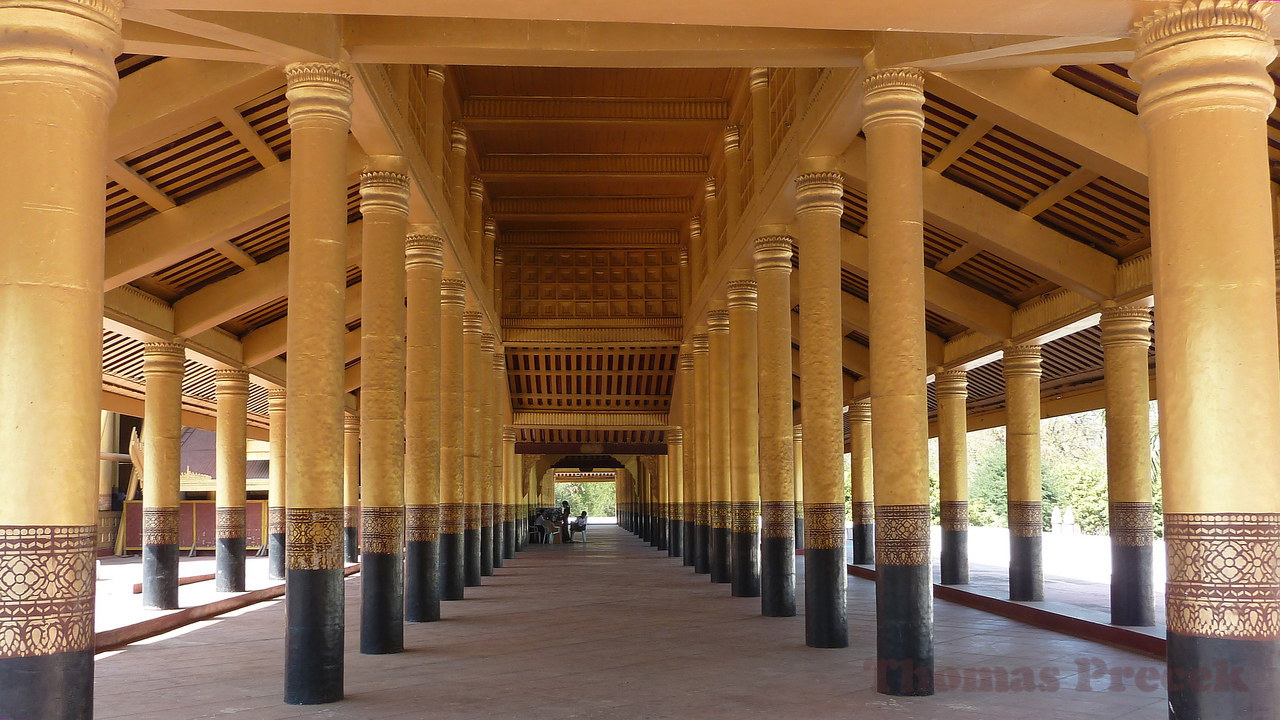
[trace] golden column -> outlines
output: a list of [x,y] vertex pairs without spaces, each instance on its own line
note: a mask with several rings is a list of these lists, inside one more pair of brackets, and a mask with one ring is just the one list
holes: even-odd
[[142,562],[143,568],[143,606],[152,609],[175,609],[179,607],[179,518],[182,385],[185,361],[184,345],[180,342],[152,342],[144,345],[144,420],[142,428],[143,472]]
[[469,137],[467,130],[461,123],[455,122],[451,126],[449,167],[451,176],[449,181],[451,212],[455,228],[461,235],[460,240],[465,243],[468,225],[466,212],[468,195],[467,174],[467,160]]
[[771,159],[772,140],[771,136],[772,130],[770,99],[770,80],[768,68],[759,67],[750,69],[749,78],[749,89],[752,118],[751,133],[751,144],[754,180],[756,191],[760,192],[764,185]]
[[427,81],[424,100],[427,118],[424,146],[424,152],[429,168],[442,183],[448,181],[444,174],[444,154],[445,138],[444,115],[444,88],[446,80],[443,65],[428,65],[427,70]]
[[440,487],[439,510],[440,537],[439,546],[442,600],[460,600],[464,598],[465,574],[465,527],[466,509],[465,484],[465,439],[464,376],[465,349],[464,316],[466,285],[459,272],[447,272],[441,280],[440,361],[439,409],[440,415]]
[[1152,568],[1153,530],[1149,367],[1152,315],[1148,307],[1107,305],[1103,307],[1100,324],[1102,349],[1104,354],[1109,520],[1112,565],[1111,584],[1111,618],[1113,624],[1129,626],[1155,625]]
[[406,302],[405,450],[404,471],[405,534],[404,617],[408,622],[427,622],[440,620],[441,587],[439,553],[439,507],[441,487],[441,290],[443,259],[443,239],[429,226],[413,226],[405,240]]
[[243,369],[217,369],[215,391],[217,408],[216,429],[216,570],[215,589],[220,592],[241,592],[245,591],[245,510],[246,494],[248,374]]
[[501,317],[503,304],[504,278],[505,273],[504,266],[504,255],[502,247],[494,247],[493,252],[493,301],[495,310]]
[[669,557],[682,557],[683,539],[684,489],[683,472],[683,433],[680,427],[670,427],[664,435],[668,447],[667,464],[667,490],[668,504],[667,551]]
[[704,201],[702,219],[702,242],[705,254],[703,270],[705,280],[705,274],[709,274],[714,267],[722,249],[722,241],[716,178],[709,177],[705,179],[704,194]]
[[761,596],[760,535],[760,442],[759,401],[760,379],[758,355],[757,286],[752,269],[734,269],[730,274],[727,289],[727,300],[730,328],[728,357],[731,497],[732,595],[738,597],[757,597]]
[[496,220],[490,217],[483,220],[482,231],[481,253],[479,261],[483,287],[490,291],[490,297],[495,297],[495,308],[500,307],[496,302],[497,283],[495,273],[495,258],[497,227]]
[[502,550],[501,554],[504,559],[511,559],[515,557],[517,546],[517,523],[518,507],[517,502],[518,494],[515,481],[517,477],[517,460],[515,452],[516,431],[511,425],[501,427],[503,461],[501,466],[503,494],[502,515]]
[[463,387],[462,403],[463,413],[462,460],[464,484],[464,555],[465,585],[480,586],[482,573],[481,532],[484,470],[482,461],[483,431],[485,424],[485,399],[489,382],[488,363],[484,357],[481,345],[482,341],[483,315],[481,311],[468,309],[463,312],[463,352],[462,365]]
[[697,548],[697,522],[698,474],[696,449],[699,427],[696,422],[697,411],[694,362],[691,343],[682,343],[679,358],[679,375],[681,406],[680,413],[682,428],[682,473],[683,493],[681,554],[683,566],[694,567]]
[[287,628],[286,635],[285,703],[312,704],[336,701],[343,696],[343,486],[342,479],[346,262],[347,150],[353,77],[340,65],[328,63],[298,63],[286,67],[288,114],[292,140],[288,348],[286,470],[288,491],[286,517]]
[[736,229],[742,212],[743,163],[739,127],[731,125],[725,128],[723,137],[724,159],[724,183],[725,229],[726,237]]
[[707,267],[705,263],[706,255],[705,239],[702,233],[702,223],[700,218],[695,216],[689,220],[689,234],[687,248],[690,280],[689,289],[689,304],[696,295],[705,277]]
[[797,177],[796,228],[800,251],[801,312],[800,317],[800,370],[804,437],[803,450],[806,641],[810,647],[847,647],[843,432],[841,327],[840,224],[844,178],[837,172],[811,172]]
[[729,400],[731,363],[729,343],[729,314],[727,309],[716,308],[707,312],[708,334],[707,377],[708,419],[708,484],[709,568],[712,582],[731,583],[731,509],[732,487],[730,472],[731,461],[730,406]]
[[871,565],[875,562],[875,539],[874,476],[873,471],[871,425],[871,404],[868,399],[851,403],[848,412],[850,447],[850,481],[852,536],[853,543],[851,560],[853,564]]
[[473,177],[470,182],[466,206],[466,219],[465,223],[467,238],[467,249],[472,262],[475,266],[477,271],[482,271],[482,252],[484,219],[483,214],[485,190],[483,180]]
[[343,436],[343,509],[344,562],[349,563],[359,562],[359,517],[360,495],[360,440],[361,428],[359,416],[344,413]]
[[286,429],[287,423],[286,402],[287,392],[282,388],[268,390],[269,424],[269,448],[268,528],[269,579],[285,579],[285,518],[286,496],[285,468],[286,456]]
[[962,369],[938,371],[935,375],[935,392],[937,399],[940,513],[941,529],[941,580],[943,584],[967,584],[969,580],[968,552],[969,492],[967,440],[967,373]]
[[491,544],[492,564],[494,568],[501,568],[503,564],[503,554],[506,493],[503,471],[505,456],[505,446],[503,442],[502,429],[504,417],[502,411],[506,364],[502,348],[496,345],[496,338],[491,362],[492,368],[490,427],[488,431],[491,474],[491,490],[489,495],[491,504]]
[[0,29],[0,153],[5,170],[0,180],[0,305],[4,317],[0,340],[0,447],[0,570],[0,698],[0,716],[78,719],[92,717],[93,631],[100,425],[104,208],[101,176],[110,115],[118,83],[112,59],[121,51],[119,2],[112,0],[50,0],[4,4]]
[[754,243],[755,276],[758,289],[758,316],[759,491],[761,500],[761,581],[762,615],[772,617],[790,617],[796,614],[795,591],[795,552],[794,449],[792,418],[792,384],[790,321],[790,287],[792,238],[784,234],[759,236]]
[[1010,533],[1010,564],[1009,577],[1010,599],[1018,601],[1043,601],[1042,537],[1043,519],[1040,450],[1040,345],[1019,345],[1005,348],[1003,355],[1007,405],[1006,444],[1008,522]]
[[803,492],[804,488],[803,477],[803,427],[800,423],[792,426],[793,468],[793,504],[795,520],[795,538],[797,539],[798,547],[802,547],[804,536],[804,503]]
[[695,504],[694,567],[696,573],[705,574],[710,572],[709,546],[710,542],[709,506],[710,486],[710,436],[710,413],[708,392],[709,382],[708,363],[709,339],[704,327],[700,326],[693,336],[692,347],[693,380],[692,393],[694,399],[695,455]]
[[495,335],[485,331],[481,336],[481,352],[480,367],[476,369],[477,381],[482,385],[479,391],[480,409],[478,432],[478,475],[480,479],[479,505],[480,511],[480,552],[481,572],[482,576],[492,576],[495,565],[494,550],[494,498],[495,494],[494,471],[494,446],[497,439],[493,437],[494,419],[496,405],[492,369],[495,363]]
[[877,586],[877,690],[889,695],[925,695],[933,693],[933,612],[929,551],[930,533],[927,408],[924,319],[923,201],[920,162],[924,73],[914,68],[890,68],[871,73],[864,83],[863,129],[866,136],[869,256],[870,366]]
[[406,240],[409,188],[406,161],[401,156],[371,156],[368,168],[361,174],[362,254],[361,386],[362,460],[360,465],[362,502],[360,514],[362,542],[361,573],[361,654],[399,653],[404,649],[405,436],[406,344]]
[[689,305],[692,300],[692,292],[690,258],[690,253],[687,247],[679,248],[678,272],[680,300],[679,305],[681,317],[685,316],[688,312]]
[[1277,355],[1273,230],[1269,213],[1268,119],[1275,106],[1274,84],[1266,69],[1276,55],[1267,13],[1270,3],[1200,1],[1170,6],[1139,23],[1133,74],[1143,82],[1137,108],[1148,139],[1154,288],[1160,323],[1156,339],[1168,580],[1166,602],[1169,677],[1194,678],[1206,667],[1238,669],[1242,688],[1223,693],[1205,682],[1184,682],[1169,691],[1170,717],[1217,718],[1270,717],[1279,703],[1280,578],[1275,557],[1280,550],[1280,486],[1274,481],[1280,465],[1280,359]]

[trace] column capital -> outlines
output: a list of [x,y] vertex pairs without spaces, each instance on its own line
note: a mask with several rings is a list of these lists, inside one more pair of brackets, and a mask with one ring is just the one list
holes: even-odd
[[863,126],[864,130],[884,125],[899,124],[913,125],[922,129],[924,124],[923,108],[924,96],[923,92],[925,75],[919,68],[900,67],[888,68],[871,73],[864,81],[864,107]]
[[727,309],[719,308],[706,311],[707,318],[708,332],[727,332],[729,329],[729,314]]
[[485,238],[492,239],[496,238],[497,232],[497,222],[495,218],[491,217],[487,217],[483,219],[482,233]]
[[793,438],[793,442],[803,442],[803,430],[802,425],[794,425],[792,434]]
[[442,305],[446,305],[465,306],[466,300],[466,283],[459,272],[448,272],[442,277],[441,284],[441,299]]
[[495,265],[504,265],[504,253],[502,247],[495,247],[493,261]]
[[508,442],[515,442],[517,438],[517,430],[512,426],[504,426],[502,429],[502,440]]
[[693,334],[693,346],[692,355],[706,355],[709,351],[709,336],[707,332],[701,332]]
[[360,210],[363,215],[373,212],[386,212],[404,216],[408,215],[409,181],[408,175],[402,172],[378,169],[366,169],[360,176],[359,192],[361,197]]
[[467,130],[463,124],[459,122],[454,122],[451,124],[450,137],[450,146],[452,152],[462,154],[466,153],[469,140],[469,135]]
[[13,31],[12,38],[22,38],[0,49],[0,64],[7,78],[44,82],[56,78],[57,82],[73,83],[97,95],[109,106],[115,102],[119,82],[113,60],[121,51],[121,0],[43,0],[39,2],[7,3],[3,5],[6,17],[5,27]]
[[1119,346],[1139,346],[1147,349],[1151,344],[1152,313],[1149,308],[1141,306],[1103,306],[1099,326],[1101,330],[1100,344],[1104,347]]
[[441,65],[427,65],[427,77],[432,80],[442,84],[446,81],[445,74],[445,66]]
[[729,125],[725,127],[723,138],[725,152],[736,151],[740,150],[740,128],[736,125]]
[[413,267],[421,265],[437,268],[443,268],[443,238],[434,231],[421,231],[408,234],[405,241],[406,267]]
[[467,309],[462,312],[463,328],[464,335],[475,335],[478,341],[482,341],[483,327],[483,314],[480,310]]
[[682,352],[679,356],[679,370],[683,372],[690,372],[694,370],[692,350],[688,352]]
[[215,392],[217,396],[234,395],[247,395],[249,387],[249,375],[246,370],[237,368],[220,368],[215,370]]
[[717,195],[717,186],[715,177],[709,175],[704,182],[704,194],[706,199],[714,201]]
[[756,281],[752,279],[750,270],[744,270],[745,276],[731,276],[727,283],[727,305],[729,309],[746,309],[755,310],[758,306],[758,290]]
[[844,177],[840,171],[820,171],[801,174],[796,179],[797,214],[812,212],[832,212],[839,214],[843,209],[842,201],[844,188],[843,183]]
[[[482,352],[493,353],[495,350],[495,345],[496,339],[494,334],[490,332],[481,332],[480,339],[480,347]],[[464,324],[466,321],[466,316],[464,312]]]
[[348,413],[344,413],[344,419],[343,430],[345,435],[358,435],[360,431],[360,419],[358,415]]
[[1032,344],[1010,345],[1005,347],[1003,351],[1004,376],[1032,375],[1039,376],[1041,372],[1041,346]]
[[268,391],[268,403],[269,413],[284,412],[286,408],[287,390],[284,388],[270,388]]
[[870,423],[872,419],[871,410],[871,401],[865,399],[851,403],[848,409],[847,416],[850,423]]
[[180,376],[184,374],[185,364],[185,343],[173,341],[161,341],[159,342],[148,342],[143,345],[143,356],[144,360],[143,369],[144,377],[175,374]]
[[493,353],[493,369],[504,372],[506,371],[505,351],[495,343]]
[[792,269],[793,238],[786,235],[766,235],[758,237],[754,240],[753,255],[756,270],[783,270],[789,273]]
[[476,177],[471,179],[469,186],[468,193],[471,199],[476,200],[483,200],[485,189],[485,184],[480,178]]
[[967,373],[964,369],[939,370],[935,375],[935,392],[938,397],[947,396],[957,396],[961,398],[967,398]]
[[683,443],[683,432],[682,428],[676,427],[670,427],[665,432],[665,440],[668,445],[677,445]]
[[679,251],[679,258],[678,263],[682,265],[687,265],[689,261],[689,252],[687,248],[681,248]]
[[344,65],[336,63],[315,62],[292,63],[285,68],[287,85],[288,111],[288,121],[291,127],[310,125],[331,126],[345,128],[350,126],[353,78]]
[[749,91],[754,92],[767,89],[770,85],[769,68],[765,67],[750,68],[749,75]]

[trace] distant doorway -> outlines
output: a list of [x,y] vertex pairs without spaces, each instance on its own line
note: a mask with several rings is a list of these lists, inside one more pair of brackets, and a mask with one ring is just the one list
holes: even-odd
[[615,482],[560,482],[555,485],[555,503],[558,507],[563,501],[568,501],[572,512],[575,516],[585,510],[591,523],[613,523],[616,518],[616,493]]

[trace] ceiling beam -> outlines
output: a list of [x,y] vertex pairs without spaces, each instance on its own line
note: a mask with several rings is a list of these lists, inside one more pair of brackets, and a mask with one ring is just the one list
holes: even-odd
[[[281,63],[337,60],[341,54],[341,20],[328,14],[302,13],[289,15],[265,14],[253,7],[252,12],[239,12],[146,8],[131,4],[120,13],[125,19],[223,43],[257,53]],[[215,5],[215,10],[230,10]]]
[[480,157],[480,173],[484,180],[538,180],[560,178],[584,178],[652,179],[661,180],[676,177],[703,178],[710,172],[710,163],[706,156],[694,154],[538,154],[491,154]]
[[712,129],[722,127],[728,118],[729,106],[727,101],[717,98],[696,99],[639,98],[513,97],[469,97],[462,102],[463,121],[470,130],[505,129],[535,125],[573,126],[624,125],[628,127],[651,127],[656,129],[684,126]]
[[173,306],[175,314],[175,335],[187,337],[211,328],[256,308],[285,296],[288,291],[289,254],[285,253],[266,262],[206,286],[176,301]]
[[209,61],[270,64],[270,59],[259,53],[162,28],[125,20],[122,27],[123,53]]

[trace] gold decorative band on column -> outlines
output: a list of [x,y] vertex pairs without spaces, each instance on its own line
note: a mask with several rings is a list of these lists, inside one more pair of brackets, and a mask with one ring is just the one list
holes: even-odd
[[930,514],[928,505],[883,505],[876,508],[875,537],[875,557],[877,565],[898,566],[929,565]]
[[1169,571],[1166,599],[1168,631],[1182,635],[1256,641],[1273,641],[1280,637],[1280,609],[1275,601],[1280,594],[1280,568],[1275,560],[1280,554],[1280,513],[1167,513],[1165,517],[1165,539],[1167,547]]
[[358,527],[358,506],[344,506],[342,509],[342,521],[344,527]]
[[1112,542],[1117,545],[1133,547],[1146,547],[1154,544],[1153,525],[1154,517],[1153,504],[1149,502],[1112,502],[1109,507],[1109,525]]
[[362,551],[367,553],[386,554],[400,553],[403,549],[405,529],[405,509],[398,507],[365,507],[361,509],[361,529]]
[[464,512],[464,529],[469,530],[477,530],[480,528],[481,514],[481,507],[477,504],[466,504]]
[[241,506],[224,506],[215,508],[215,534],[217,539],[241,539],[246,536],[245,529],[245,508]]
[[21,658],[82,651],[92,648],[95,583],[96,526],[0,526],[0,659]]
[[482,503],[480,507],[481,519],[482,525],[492,525],[496,519],[494,515],[494,504],[488,503]]
[[704,502],[694,503],[695,507],[695,523],[699,525],[709,525],[709,511],[708,504]]
[[875,524],[875,508],[873,502],[851,502],[851,522],[856,525],[871,525]]
[[282,507],[268,507],[268,534],[284,534],[286,525],[285,516],[286,518],[286,508]]
[[466,505],[461,503],[440,503],[438,507],[440,532],[444,534],[461,534],[465,528]]
[[157,507],[155,508],[144,508],[142,516],[142,545],[178,545],[179,523],[179,510],[175,507]]
[[760,504],[761,523],[760,532],[762,538],[794,538],[795,526],[795,511],[793,502],[763,501]]
[[940,525],[943,530],[954,531],[966,531],[969,527],[969,503],[965,501],[940,501]]
[[759,529],[760,503],[754,502],[732,502],[730,510],[731,514],[731,530],[735,533],[756,533]]
[[438,542],[440,529],[440,511],[438,505],[405,505],[405,538],[407,542]]
[[683,504],[683,522],[690,523],[696,524],[697,520],[697,512],[696,503],[687,502]]
[[1038,501],[1008,501],[1007,507],[1008,511],[1008,525],[1012,535],[1020,537],[1038,537],[1042,535],[1043,529],[1043,518],[1042,503]]
[[845,544],[845,512],[843,503],[813,503],[805,502],[803,506],[804,520],[804,547],[816,549],[834,549],[843,548]]
[[711,528],[722,529],[730,529],[732,525],[732,503],[727,501],[712,501],[708,503],[708,524]]
[[345,508],[286,508],[286,570],[333,570],[343,568],[343,518]]

